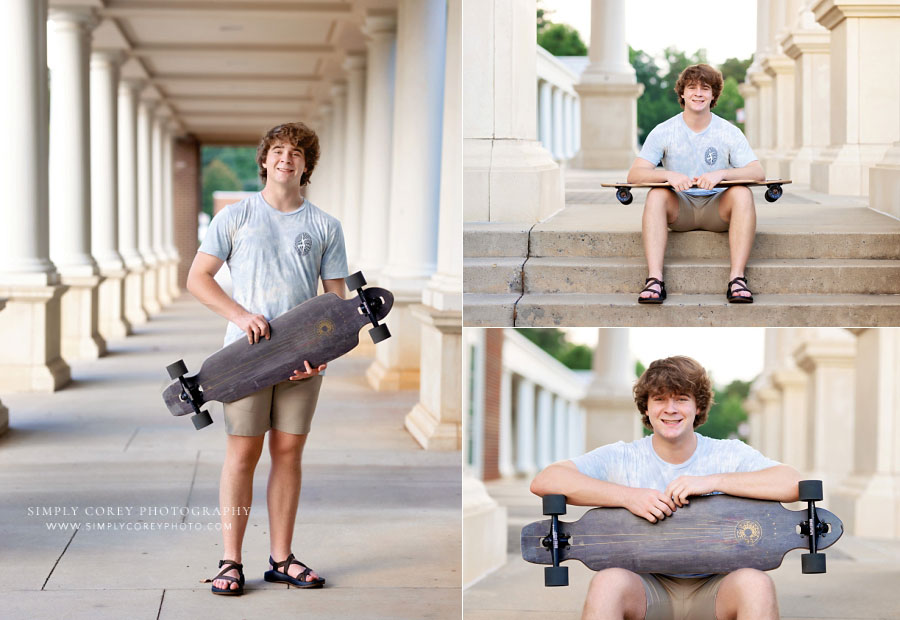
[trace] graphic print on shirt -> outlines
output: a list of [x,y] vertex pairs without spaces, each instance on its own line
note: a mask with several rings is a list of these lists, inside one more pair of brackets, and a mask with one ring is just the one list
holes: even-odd
[[302,232],[295,238],[294,245],[296,252],[297,250],[298,255],[302,257],[307,255],[312,248],[312,238],[308,232]]
[[711,146],[706,149],[704,156],[705,163],[709,166],[713,166],[717,162],[718,154],[716,148]]

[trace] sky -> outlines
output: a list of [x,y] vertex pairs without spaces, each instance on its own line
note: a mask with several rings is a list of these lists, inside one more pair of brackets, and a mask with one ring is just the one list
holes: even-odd
[[[747,59],[754,53],[756,46],[756,0],[680,0],[676,2],[663,0],[620,0],[625,6],[625,40],[632,48],[640,49],[657,58],[667,46],[674,46],[690,55],[700,48],[706,48],[709,63],[719,64],[732,57]],[[590,40],[590,14],[591,0],[539,0],[538,6],[555,12],[548,17],[552,22],[569,24],[577,30],[588,45]],[[653,19],[642,19],[649,14]]]
[[[629,344],[632,355],[646,366],[655,359],[677,355],[691,356],[709,370],[715,384],[723,387],[735,379],[750,381],[762,371],[764,358],[764,328],[722,328],[701,327],[697,328],[629,328]],[[597,328],[564,328],[569,341],[594,347],[599,333]]]

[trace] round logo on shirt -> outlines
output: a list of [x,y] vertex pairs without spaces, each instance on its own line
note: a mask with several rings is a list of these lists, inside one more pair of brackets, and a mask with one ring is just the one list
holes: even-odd
[[711,166],[715,165],[718,158],[717,150],[713,147],[708,147],[705,152],[704,159],[707,165]]
[[304,232],[298,235],[295,239],[294,246],[296,251],[301,257],[307,255],[312,248],[312,238],[308,233]]

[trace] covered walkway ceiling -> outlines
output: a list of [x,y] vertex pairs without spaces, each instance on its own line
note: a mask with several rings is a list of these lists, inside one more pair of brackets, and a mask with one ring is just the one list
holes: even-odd
[[395,11],[398,0],[316,1],[292,0],[50,0],[50,8],[93,5],[102,20],[93,33],[93,50],[122,49],[128,57],[122,69],[123,77],[148,79],[150,86],[143,94],[160,98],[186,133],[194,134],[203,143],[255,144],[266,128],[291,120],[309,120],[329,97],[332,83],[343,75],[342,63],[348,54],[365,53],[365,39],[362,30],[366,15],[377,15]]

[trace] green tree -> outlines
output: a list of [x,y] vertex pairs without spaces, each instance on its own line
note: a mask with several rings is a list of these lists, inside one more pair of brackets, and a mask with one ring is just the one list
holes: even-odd
[[577,30],[566,24],[549,23],[537,34],[537,43],[542,47],[555,56],[586,56],[588,51]]
[[566,340],[565,332],[556,328],[527,328],[516,330],[550,355],[572,370],[590,370],[592,362],[592,351],[588,346],[574,344]]
[[242,189],[242,185],[237,176],[225,163],[218,159],[214,159],[203,168],[202,179],[202,189],[203,211],[212,216],[213,212],[213,199],[212,195],[214,191],[238,191]]
[[733,76],[729,76],[724,83],[722,92],[718,98],[716,107],[714,113],[723,118],[731,122],[744,131],[744,123],[737,123],[737,110],[744,106],[744,101],[738,89],[738,83]]
[[256,191],[262,188],[258,175],[258,170],[256,162],[256,149],[252,147],[233,147],[214,146],[202,148],[202,164],[204,168],[215,159],[222,161],[227,167],[231,169],[238,179],[241,185],[240,189],[246,191]]
[[743,402],[747,397],[751,383],[739,380],[734,380],[723,389],[715,389],[715,402],[710,410],[708,421],[696,430],[699,433],[712,438],[723,439],[734,438],[745,439],[738,434],[739,425],[747,420],[747,413],[743,406]]
[[752,54],[751,57],[745,60],[741,60],[736,58],[729,58],[717,68],[723,73],[723,78],[727,80],[729,77],[733,77],[738,84],[743,83],[746,79],[746,73],[753,59]]

